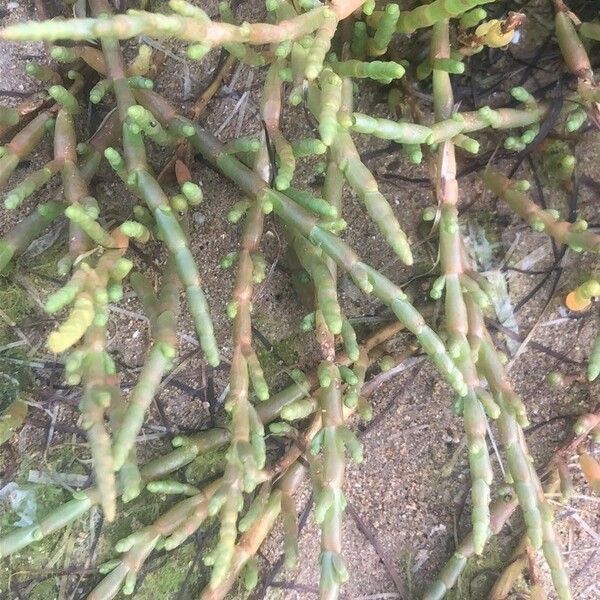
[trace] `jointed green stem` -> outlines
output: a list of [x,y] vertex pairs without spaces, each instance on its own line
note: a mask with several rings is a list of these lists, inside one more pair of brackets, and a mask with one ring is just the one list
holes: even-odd
[[[8,40],[47,40],[52,41],[61,39],[82,40],[109,38],[120,40],[142,35],[157,37],[174,37],[186,41],[203,43],[210,47],[217,47],[230,43],[247,43],[255,45],[263,45],[296,39],[316,30],[329,18],[340,20],[346,17],[362,4],[361,0],[336,1],[331,4],[331,8],[319,7],[286,21],[273,25],[265,23],[247,24],[240,26],[180,15],[165,15],[131,10],[128,14],[99,18],[72,19],[63,21],[29,22],[6,27],[0,34],[0,38]],[[188,4],[180,0],[170,0],[174,8]],[[95,13],[106,14],[106,9]],[[323,54],[328,50],[328,46],[322,50]]]
[[82,373],[84,391],[80,407],[82,414],[82,423],[87,435],[94,464],[94,470],[101,503],[105,519],[110,522],[114,520],[116,513],[116,503],[117,493],[112,458],[110,437],[105,427],[104,420],[105,411],[111,404],[111,393],[108,388],[105,356],[106,336],[106,329],[105,324],[91,326],[86,332]]
[[[135,443],[135,439],[143,424],[146,413],[157,391],[163,376],[171,364],[176,352],[176,330],[179,311],[179,283],[173,258],[169,258],[165,267],[160,296],[143,296],[142,301],[151,323],[151,330],[154,340],[136,384],[132,391],[130,399],[118,429],[114,437],[113,450],[114,468],[118,471],[122,467]],[[147,289],[142,275],[135,274],[130,278],[134,289]]]
[[[451,557],[441,570],[434,581],[427,589],[421,600],[442,600],[446,594],[455,584],[467,565],[467,561],[475,555],[475,549],[473,533],[471,532],[462,540]],[[493,502],[490,511],[490,528],[491,534],[497,535],[518,506],[516,498],[510,496],[499,498]]]
[[295,251],[302,265],[312,278],[317,298],[317,304],[318,308],[322,313],[328,328],[334,335],[340,334],[342,329],[342,316],[340,307],[338,302],[336,288],[336,283],[327,265],[322,258],[318,249],[300,235],[296,235],[293,242]]
[[[467,438],[472,485],[471,489],[473,538],[476,553],[481,554],[488,536],[490,521],[489,505],[490,499],[490,487],[493,476],[486,440],[487,419],[477,393],[479,385],[476,369],[467,337],[469,326],[466,306],[461,283],[465,270],[461,248],[462,242],[458,222],[458,212],[456,206],[458,199],[458,186],[456,178],[456,162],[454,146],[451,141],[444,141],[437,152],[435,186],[438,203],[442,206],[439,230],[440,242],[440,264],[446,290],[445,303],[446,325],[449,337],[448,343],[451,354],[456,357],[457,365],[461,371],[469,390],[463,401],[464,421]],[[438,119],[449,117],[452,101],[452,89],[448,72],[434,68],[433,77],[434,110]],[[449,33],[448,22],[443,20],[434,25],[431,52],[431,57],[442,58],[449,56]]]
[[559,243],[567,245],[573,250],[579,252],[583,250],[594,252],[600,252],[600,235],[585,230],[586,226],[585,222],[571,223],[559,220],[555,214],[538,206],[520,187],[519,182],[513,182],[498,172],[491,170],[486,170],[482,175],[484,182],[489,189],[506,201],[511,208],[537,231],[544,231]]
[[344,429],[343,408],[340,377],[337,367],[330,363],[324,363],[329,375],[329,384],[322,389],[320,398],[323,424],[323,428],[313,440],[312,452],[317,453],[321,447],[323,453],[321,465],[322,474],[318,483],[318,492],[315,499],[315,520],[321,524],[321,561],[320,598],[331,600],[338,598],[341,584],[347,580],[348,573],[341,554],[341,533],[342,517],[346,504],[342,488],[344,481],[344,434],[350,432]]
[[397,317],[419,340],[436,365],[450,384],[461,396],[467,392],[462,376],[447,353],[443,344],[436,334],[426,325],[416,309],[412,306],[403,292],[389,280],[364,264],[346,243],[318,226],[315,219],[283,195],[268,188],[267,184],[234,158],[223,153],[221,144],[202,128],[196,127],[196,133],[191,139],[192,144],[211,162],[236,183],[247,196],[259,199],[268,198],[273,204],[275,212],[289,225],[299,231],[313,243],[318,246],[340,266],[349,272],[360,289],[368,293],[373,292],[382,301],[392,308]]
[[398,24],[398,30],[403,33],[411,33],[420,28],[425,28],[452,17],[456,17],[480,5],[492,2],[494,0],[433,0],[433,2],[419,6],[410,11],[401,12]]
[[[123,142],[127,166],[131,180],[151,211],[161,236],[174,258],[180,279],[185,289],[189,309],[192,315],[201,346],[210,365],[217,366],[220,360],[207,301],[200,284],[200,276],[183,231],[162,188],[148,170],[143,142],[139,133],[134,133],[126,124],[129,108],[135,104],[134,98],[125,75],[125,69],[118,44],[114,38],[103,38],[102,43],[109,76],[112,78],[120,117],[123,124]],[[96,14],[106,13],[109,8],[103,0],[94,0]],[[101,24],[107,20],[100,19]]]
[[31,214],[24,218],[7,232],[0,240],[0,273],[2,273],[13,257],[17,256],[25,250],[33,240],[37,238],[42,231],[55,219],[62,213],[62,207],[58,204],[54,202],[49,202],[44,204],[39,205]]
[[[0,559],[16,552],[64,527],[85,513],[93,506],[99,503],[100,494],[96,486],[75,494],[73,499],[51,511],[37,523],[28,527],[17,528],[0,538]],[[140,469],[141,480],[145,482],[163,479],[169,474],[187,465],[198,456],[226,445],[230,439],[230,433],[227,429],[219,427],[198,434],[190,438],[174,438],[173,443],[176,448],[167,454],[149,462]],[[283,408],[304,397],[306,393],[318,387],[317,375],[312,375],[303,382],[292,384],[257,407],[257,412],[261,421],[266,424],[276,419]],[[399,331],[400,326],[394,323],[377,332],[363,344],[366,353]],[[337,361],[341,364],[350,364],[348,357],[341,356]]]
[[21,161],[29,155],[39,142],[45,133],[47,124],[52,117],[51,111],[43,111],[37,116],[20,131],[13,138],[9,143],[5,145],[5,152],[0,161],[0,186],[3,186]]

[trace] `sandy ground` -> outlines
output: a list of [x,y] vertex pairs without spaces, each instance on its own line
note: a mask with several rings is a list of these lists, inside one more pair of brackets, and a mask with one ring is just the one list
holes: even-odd
[[[346,490],[349,506],[344,525],[344,551],[351,577],[343,589],[343,597],[355,600],[397,598],[394,575],[404,582],[415,598],[452,552],[455,538],[468,530],[469,503],[461,510],[470,481],[460,421],[451,414],[451,394],[428,363],[418,362],[397,378],[381,386],[372,397],[376,425],[354,424],[366,450],[363,465],[349,465]],[[514,386],[525,400],[532,425],[528,439],[537,467],[541,467],[565,438],[575,417],[596,404],[597,385],[577,382],[557,391],[546,384],[545,375],[552,370],[581,374],[597,325],[593,313],[576,320],[561,307],[565,291],[594,268],[591,262],[568,252],[562,264],[565,270],[552,299],[552,277],[516,315],[519,355],[508,367]],[[196,160],[192,175],[203,184],[206,203],[190,215],[190,240],[201,269],[224,359],[231,355],[230,327],[224,311],[232,288],[233,272],[219,268],[220,257],[235,249],[240,229],[226,222],[227,211],[240,197],[233,186]],[[271,276],[258,290],[253,320],[264,339],[274,344],[272,375],[286,368],[315,366],[308,339],[297,332],[304,311],[296,298],[283,262],[285,241],[282,228],[270,217],[266,222],[263,248]],[[195,389],[166,386],[145,430],[157,438],[140,446],[143,459],[166,450],[165,434],[202,428],[214,421],[214,399],[221,397],[227,370],[208,371],[198,357],[189,318],[181,319],[181,361],[175,380]],[[461,206],[474,205],[463,217],[464,232],[471,243],[481,231],[492,245],[488,269],[500,269],[510,248],[510,264],[541,272],[553,265],[552,247],[544,236],[529,231],[501,205],[484,194],[476,175],[461,178]],[[359,135],[357,145],[380,180],[381,190],[400,216],[415,245],[417,272],[427,272],[435,255],[435,244],[423,240],[418,228],[421,210],[433,202],[429,184],[408,180],[428,177],[426,166],[412,167],[397,148],[375,153],[386,146]],[[50,470],[53,450],[83,441],[60,430],[77,423],[76,396],[67,390],[52,391],[49,384],[61,381],[59,373],[40,372],[42,389],[31,396],[44,410],[32,410],[37,422],[27,425],[4,453],[2,485],[20,475],[6,462],[39,456]],[[578,497],[567,507],[556,505],[556,524],[566,551],[576,599],[587,600],[600,598],[596,574],[600,571],[598,502],[576,475]],[[260,567],[274,585],[251,598],[314,599],[318,585],[319,530],[310,514],[300,535],[300,563],[294,570],[273,572],[281,551],[281,535],[277,531],[264,547]],[[265,73],[238,66],[201,121],[223,140],[260,130],[256,114],[257,94]],[[110,349],[119,357],[126,391],[143,359],[149,332],[131,292],[111,315]],[[169,52],[157,88],[184,110],[210,81],[218,58],[212,55],[199,66],[185,62],[180,44],[160,45]],[[407,282],[414,273],[398,264],[350,192],[345,193],[345,216],[350,225],[343,237],[373,265],[398,282]],[[523,528],[517,516],[492,547],[493,556],[475,560],[454,598],[482,600]],[[21,74],[25,61],[44,57],[42,45],[0,45],[0,101],[12,105],[23,95],[36,91],[39,83]],[[110,217],[123,219],[129,215],[128,196],[104,168],[92,190]],[[578,173],[599,180],[598,134],[590,130],[572,144],[579,160]],[[339,281],[344,311],[351,317],[369,317],[382,312],[378,302],[363,298],[345,275]],[[34,301],[31,314],[18,324],[36,347],[35,358],[52,360],[38,344],[52,326]],[[542,279],[542,275],[509,273],[510,302],[515,306]],[[383,93],[365,85],[358,99],[359,109],[389,117]],[[310,126],[301,110],[289,110],[284,119],[284,132],[292,138],[311,134]],[[577,211],[593,224],[598,222],[595,195],[583,184],[577,197]],[[0,1],[2,23],[16,22],[34,13],[31,4]],[[39,195],[13,214],[0,208],[0,231],[5,231],[39,201]],[[43,164],[50,154],[50,143],[43,143],[12,181]],[[312,162],[301,164],[298,180],[314,190],[320,184]],[[53,285],[28,270],[23,273],[41,301]],[[150,273],[159,274],[157,247],[150,244],[139,261]],[[564,211],[566,197],[543,179],[547,202]],[[102,107],[83,114],[78,126],[90,132],[102,117]],[[65,568],[90,547],[83,530],[78,537],[73,561],[61,555]],[[407,288],[416,300],[426,300],[427,279],[414,282]],[[197,575],[183,595],[165,594],[165,598],[194,598],[198,589]],[[94,577],[81,579],[71,597],[83,597]],[[246,18],[257,18],[263,11],[254,2],[239,12]],[[168,154],[155,151],[150,155],[157,169],[166,161]],[[48,439],[46,410],[57,425],[57,431]],[[502,74],[507,59],[500,54],[492,75]],[[52,597],[70,597],[57,579]],[[511,49],[526,60],[533,53],[525,46]],[[28,578],[13,564],[7,563],[15,578]],[[551,71],[558,63],[551,57],[540,66]],[[306,505],[308,489],[298,497],[298,509]],[[207,12],[214,13],[216,2],[200,2]],[[34,585],[21,598],[37,598]],[[153,593],[143,582],[137,594]],[[499,92],[494,99],[500,106],[507,96]],[[520,173],[524,178],[532,173],[526,163]],[[512,160],[496,161],[506,171]],[[461,167],[474,159],[461,154]],[[397,348],[412,341],[401,335]],[[496,337],[501,348],[507,347],[504,336]],[[501,493],[498,461],[496,493]],[[62,584],[71,591],[74,578]]]

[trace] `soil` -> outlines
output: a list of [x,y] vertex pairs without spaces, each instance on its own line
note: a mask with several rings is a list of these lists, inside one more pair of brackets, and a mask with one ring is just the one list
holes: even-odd
[[[461,421],[451,412],[452,394],[429,363],[417,360],[405,372],[377,388],[371,398],[375,420],[369,426],[356,420],[351,423],[364,445],[365,462],[347,467],[343,554],[351,576],[341,597],[356,600],[400,598],[394,579],[400,579],[415,599],[452,554],[455,544],[469,529],[469,473]],[[537,468],[541,468],[569,435],[576,417],[597,406],[598,383],[586,383],[582,377],[597,328],[597,310],[575,315],[564,309],[564,295],[595,270],[594,260],[568,251],[558,264],[548,238],[525,227],[504,204],[486,194],[476,173],[459,178],[463,232],[481,271],[501,271],[508,284],[507,304],[516,309],[512,338],[493,330],[498,346],[507,352],[511,381],[525,401],[531,423],[526,435]],[[0,284],[0,293],[14,304],[0,306],[16,322],[14,326],[0,323],[0,346],[22,339],[36,384],[23,392],[31,405],[27,424],[0,451],[0,489],[14,480],[35,493],[39,514],[69,498],[68,492],[57,486],[25,484],[31,471],[90,475],[85,439],[78,435],[78,390],[63,387],[60,362],[42,344],[55,322],[41,308],[44,298],[61,283],[55,265],[64,250],[64,222],[51,227],[40,248],[25,253]],[[239,191],[198,159],[191,164],[193,180],[203,183],[204,204],[191,212],[189,238],[201,271],[225,365],[214,371],[203,364],[186,311],[181,319],[179,361],[170,385],[166,384],[151,411],[138,451],[140,462],[165,452],[174,433],[195,431],[223,421],[222,401],[231,351],[231,330],[226,311],[235,272],[218,266],[223,256],[235,249],[241,229],[226,222],[227,211],[240,199]],[[0,569],[0,598],[83,598],[99,579],[93,567],[113,557],[113,542],[161,513],[161,497],[148,497],[125,508],[118,523],[103,527],[99,512],[5,561]],[[342,236],[370,263],[398,283],[418,302],[426,302],[437,242],[423,235],[421,212],[433,202],[427,165],[411,166],[399,148],[369,137],[356,135],[357,146],[413,241],[415,269],[400,266],[348,188],[344,197],[344,217],[350,224]],[[312,338],[299,332],[299,322],[307,311],[297,299],[285,261],[285,233],[272,216],[267,218],[262,246],[270,275],[255,293],[253,320],[257,347],[271,381],[283,386],[289,368],[314,368],[316,361]],[[575,479],[575,498],[566,506],[553,501],[556,522],[572,579],[574,599],[600,599],[600,500],[582,480],[573,455],[568,465]],[[473,77],[456,77],[455,93],[467,109],[489,103],[500,107],[510,100],[505,90],[516,84],[539,48],[549,15],[544,3],[534,1],[521,43],[472,61]],[[536,196],[567,216],[570,205],[593,226],[598,222],[597,194],[600,171],[598,130],[592,127],[577,135],[563,136],[578,159],[576,192],[564,192],[543,164],[543,147],[523,162],[516,176],[542,182]],[[260,552],[261,581],[271,584],[249,595],[253,598],[308,600],[318,595],[319,530],[310,512],[300,535],[300,560],[295,569],[280,568],[281,536],[279,524]],[[261,131],[256,108],[265,70],[236,66],[199,121],[223,141]],[[172,554],[152,556],[134,598],[196,598],[207,573],[199,560],[199,548],[209,547],[216,528],[212,522],[200,537]],[[148,324],[132,291],[126,288],[126,297],[110,314],[110,349],[118,359],[124,393],[134,384],[149,341]],[[215,51],[199,64],[187,62],[183,44],[161,41],[154,44],[167,55],[156,88],[185,112],[213,78],[220,55]],[[518,515],[470,566],[449,599],[484,599],[524,530]],[[0,44],[0,102],[10,106],[42,88],[36,80],[22,74],[26,60],[47,61],[42,44]],[[104,166],[91,189],[108,220],[129,218],[133,199]],[[343,310],[348,316],[371,323],[387,317],[378,301],[364,297],[342,273],[338,281]],[[561,64],[553,43],[528,75],[527,85],[534,89],[555,78]],[[391,118],[383,89],[367,84],[361,85],[356,110]],[[52,198],[60,188],[56,184],[26,201],[18,211],[0,210],[0,232],[5,232],[39,202]],[[282,130],[291,139],[314,135],[313,126],[302,109],[286,109]],[[480,157],[496,149],[490,161],[507,173],[517,160],[502,150],[500,134],[485,132]],[[158,279],[163,257],[159,244],[152,241],[135,254],[136,266]],[[34,18],[33,2],[0,2],[1,25]],[[52,144],[46,139],[10,180],[15,183],[50,159]],[[102,119],[108,105],[89,106],[77,122],[83,140]],[[297,186],[317,191],[323,179],[315,173],[316,159],[300,163]],[[237,11],[239,19],[264,20],[263,2],[244,2]],[[555,369],[575,380],[558,389],[549,387],[545,376]],[[158,173],[170,157],[169,150],[154,148],[149,156]],[[0,503],[0,524],[3,530],[17,520],[15,513]],[[197,464],[202,476],[210,476],[221,456]],[[413,342],[403,334],[388,349],[393,353]],[[460,167],[465,170],[481,158],[460,153]],[[296,499],[299,511],[308,505],[308,484]],[[549,598],[554,598],[541,558],[537,557]],[[497,495],[503,493],[500,465],[495,457]],[[525,581],[510,598],[529,598]],[[215,15],[217,2],[194,2]],[[429,111],[430,97],[425,92],[419,102]],[[484,89],[498,80],[505,80],[491,92]],[[524,269],[528,274],[506,269],[507,265]],[[154,11],[165,3],[151,2]]]

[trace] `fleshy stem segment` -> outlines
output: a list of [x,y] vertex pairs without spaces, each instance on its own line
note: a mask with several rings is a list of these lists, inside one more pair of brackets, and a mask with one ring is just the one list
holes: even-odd
[[[441,143],[437,152],[434,186],[441,213],[439,229],[439,249],[440,263],[445,290],[445,312],[449,351],[455,359],[469,389],[463,401],[463,413],[469,453],[469,462],[472,482],[471,487],[473,538],[476,553],[480,555],[487,539],[490,525],[490,487],[493,476],[486,440],[487,421],[484,409],[479,399],[479,382],[468,339],[469,325],[464,295],[464,284],[467,278],[462,249],[462,242],[458,221],[458,183],[456,179],[456,161],[454,145],[450,140]],[[452,115],[453,93],[449,73],[433,68],[433,95],[436,120],[450,119]],[[449,57],[450,53],[448,20],[441,20],[434,25],[431,46],[431,60]],[[436,292],[441,293],[437,284]]]
[[[111,561],[102,567],[102,571],[110,574],[95,588],[90,597],[94,600],[109,600],[115,596],[121,586],[126,594],[132,589],[140,569],[151,551],[156,548],[174,549],[195,532],[214,511],[215,504],[220,506],[224,498],[237,495],[237,482],[228,478],[232,464],[228,461],[224,476],[199,490],[190,490],[192,496],[177,503],[152,524],[131,534],[117,543],[116,550],[125,554],[122,560]],[[297,461],[306,446],[322,431],[323,422],[318,412],[296,446],[292,446],[273,467],[259,474],[259,480],[267,484],[281,473],[284,473],[276,488],[265,498],[261,492],[240,523],[240,530],[244,532],[238,543],[231,544],[231,556],[227,568],[216,582],[213,577],[202,593],[201,598],[222,599],[231,588],[245,562],[249,560],[258,547],[250,555],[240,554],[252,532],[260,531],[263,540],[273,526],[273,520],[267,519],[260,526],[258,519],[268,511],[274,519],[280,511],[290,510],[289,499],[294,490],[300,482],[303,469]],[[172,488],[174,493],[181,493],[183,486],[171,485],[167,482],[158,481],[148,484],[148,491],[159,492]],[[222,545],[224,540],[220,539],[216,549],[204,560],[210,564],[223,560],[222,552],[230,547]],[[204,434],[204,450],[224,444],[222,436],[211,439],[209,434]],[[228,528],[226,519],[221,525],[225,532],[235,533]],[[187,441],[183,448],[195,445],[193,440]],[[194,455],[188,452],[187,461],[191,460]],[[342,421],[350,415],[349,411],[342,416]],[[370,347],[367,343],[364,348],[365,353]],[[148,473],[142,470],[142,476]]]
[[179,14],[165,15],[130,9],[127,14],[111,16],[104,6],[102,11],[95,11],[96,18],[72,19],[61,21],[31,22],[13,25],[2,30],[0,37],[7,40],[45,40],[52,41],[62,39],[77,40],[102,39],[124,40],[141,35],[148,35],[154,37],[173,37],[186,41],[201,43],[211,48],[231,43],[245,43],[254,45],[275,44],[296,39],[319,29],[328,18],[335,18],[336,22],[345,18],[362,5],[364,0],[336,0],[326,7],[317,7],[307,12],[276,24],[260,23],[237,25],[198,18],[197,13],[193,16],[182,16],[188,7],[193,11],[198,8],[182,0],[170,0],[170,6]]
[[10,229],[0,240],[0,273],[2,273],[13,258],[26,250],[30,243],[40,235],[48,225],[62,213],[63,209],[60,204],[53,202],[48,202],[37,206],[35,210]]
[[[164,192],[148,168],[142,134],[129,127],[127,121],[130,107],[135,105],[133,94],[130,88],[118,42],[114,37],[105,37],[101,40],[109,77],[113,80],[113,87],[117,102],[119,116],[123,127],[123,144],[129,184],[134,185],[153,215],[159,232],[175,261],[180,279],[185,289],[188,305],[200,343],[209,364],[216,367],[220,361],[207,301],[200,284],[200,276],[187,242],[186,236],[174,213]],[[110,8],[104,0],[92,0],[91,5],[95,15],[101,16],[110,14]],[[111,20],[103,16],[98,22],[103,23]]]
[[[269,203],[284,222],[298,231],[329,256],[342,268],[348,271],[358,287],[366,293],[374,292],[379,299],[390,307],[400,322],[408,328],[419,340],[423,348],[446,380],[460,396],[466,395],[467,390],[463,377],[448,354],[443,343],[431,328],[426,325],[422,317],[410,302],[402,290],[388,279],[361,261],[349,245],[319,226],[317,218],[305,211],[283,194],[272,189],[259,177],[234,157],[226,153],[221,143],[200,126],[195,125],[195,133],[190,139],[193,146],[212,164],[235,183],[244,194],[263,203]],[[164,122],[177,117],[177,114],[163,98],[159,100],[153,91],[138,91],[138,97],[143,104],[154,105],[153,113]]]
[[[263,228],[264,214],[260,202],[253,200],[246,215],[238,256],[238,270],[229,310],[230,316],[233,320],[233,351],[229,379],[229,392],[225,407],[231,414],[232,439],[227,455],[227,464],[223,482],[209,506],[209,514],[218,514],[221,522],[217,546],[211,556],[212,570],[209,589],[218,588],[227,577],[233,560],[237,536],[238,516],[243,507],[243,493],[251,493],[258,483],[266,459],[263,424],[249,398],[250,380],[260,401],[268,401],[269,393],[260,364],[252,346],[251,308],[255,266],[254,256],[258,251]],[[270,167],[264,142],[256,155],[254,170],[263,178],[269,179]],[[263,94],[277,93],[270,101],[276,102],[280,89],[266,87]],[[270,102],[263,97],[263,104]]]
[[349,272],[360,289],[368,293],[373,292],[379,299],[390,307],[396,316],[419,340],[427,353],[446,379],[459,395],[465,395],[466,389],[462,376],[447,353],[443,344],[439,338],[425,323],[418,311],[411,305],[406,296],[396,285],[361,261],[354,251],[343,241],[318,226],[316,219],[283,195],[271,189],[236,159],[223,153],[220,144],[205,131],[197,126],[196,135],[191,138],[192,144],[210,161],[237,184],[248,196],[271,201],[275,211],[286,223],[299,231],[313,243],[318,246],[340,266]]
[[[73,499],[51,511],[38,522],[27,527],[17,528],[0,538],[0,558],[10,555],[66,526],[100,502],[100,492],[96,486],[75,494]],[[183,467],[193,461],[196,457],[227,444],[230,439],[230,433],[227,429],[218,427],[189,438],[174,438],[173,443],[175,449],[165,455],[152,460],[139,470],[142,481],[147,482],[164,479],[167,475]],[[316,374],[310,374],[302,383],[295,383],[285,388],[257,407],[257,412],[263,424],[273,421],[285,407],[298,401],[317,388],[319,384]],[[362,344],[362,351],[369,353],[377,346],[392,337],[403,328],[398,322],[394,322],[377,331]],[[335,361],[341,365],[349,365],[353,361],[346,355],[340,355]]]
[[404,33],[411,33],[421,28],[426,28],[453,17],[457,17],[468,11],[473,9],[480,5],[492,2],[495,0],[434,0],[434,1],[415,8],[410,11],[401,12],[398,24],[398,31]]
[[176,331],[179,312],[179,291],[180,287],[173,258],[169,257],[164,270],[160,294],[156,296],[149,281],[140,273],[133,273],[130,277],[130,282],[143,304],[145,313],[149,316],[153,342],[137,382],[131,393],[130,398],[119,427],[115,434],[112,448],[115,471],[120,471],[135,443],[135,439],[143,424],[146,413],[157,391],[163,376],[169,368],[176,354],[177,344]]
[[495,194],[505,200],[512,210],[522,218],[536,231],[545,232],[560,244],[566,245],[574,251],[579,252],[583,251],[600,252],[600,235],[586,230],[588,224],[582,220],[572,223],[560,220],[559,215],[554,211],[542,208],[535,203],[526,192],[528,188],[527,182],[518,181],[514,182],[495,170],[488,169],[482,175],[483,180],[487,187]]
[[[543,476],[548,478],[548,482],[545,486],[545,491],[550,492],[554,490],[560,479],[561,466],[588,437],[600,422],[600,414],[588,414],[579,418],[575,426],[574,436],[562,445],[556,452],[542,472]],[[474,556],[473,532],[470,532],[459,544],[454,553],[442,569],[423,597],[423,600],[440,600],[456,583],[459,577],[466,567],[468,560]],[[507,522],[518,506],[518,501],[515,495],[508,495],[495,499],[491,507],[491,528],[490,535],[497,535]],[[568,593],[568,579],[565,572],[565,567],[557,540],[549,537],[545,542],[556,557],[550,565],[551,573],[556,586],[561,589],[564,594]]]

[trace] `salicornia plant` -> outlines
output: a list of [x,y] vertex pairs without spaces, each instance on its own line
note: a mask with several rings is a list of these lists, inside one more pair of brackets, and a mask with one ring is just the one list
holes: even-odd
[[[521,86],[511,88],[508,102],[464,108],[456,99],[452,76],[465,73],[478,54],[504,48],[516,38],[527,14],[508,12],[495,0],[439,0],[417,5],[357,0],[267,0],[265,22],[238,22],[230,2],[219,2],[218,17],[210,16],[199,1],[171,0],[166,14],[136,8],[117,15],[108,0],[87,0],[87,16],[18,23],[0,30],[2,41],[45,41],[51,64],[28,63],[27,70],[46,90],[35,102],[0,108],[0,175],[5,213],[34,205],[0,240],[0,273],[10,273],[11,264],[57,219],[67,220],[67,250],[56,265],[62,284],[45,299],[45,310],[59,319],[46,347],[64,361],[66,385],[81,387],[80,421],[89,445],[95,483],[30,525],[1,533],[0,557],[8,556],[67,526],[98,504],[106,521],[118,519],[123,504],[143,493],[178,496],[149,523],[120,539],[113,548],[118,556],[97,568],[104,577],[87,597],[102,600],[133,592],[150,554],[180,547],[213,519],[217,525],[202,558],[212,571],[200,596],[204,600],[225,598],[240,576],[249,589],[258,582],[256,554],[281,515],[286,565],[292,569],[298,558],[298,518],[295,493],[309,480],[321,538],[319,596],[335,600],[351,573],[344,558],[343,529],[348,458],[362,462],[362,447],[348,420],[356,412],[367,421],[372,416],[364,385],[385,344],[401,330],[410,333],[446,383],[448,405],[463,422],[468,452],[472,530],[421,598],[440,599],[454,586],[472,555],[479,555],[519,505],[526,530],[519,548],[542,550],[559,600],[573,597],[547,494],[573,488],[565,463],[576,449],[581,470],[592,489],[600,492],[600,468],[587,443],[600,432],[598,412],[579,418],[572,441],[559,450],[545,470],[536,469],[523,433],[529,422],[525,402],[514,388],[488,323],[498,302],[497,291],[475,266],[461,222],[463,199],[458,166],[462,155],[481,155],[492,139],[496,149],[475,167],[479,183],[534,229],[573,252],[595,254],[600,250],[600,237],[581,219],[567,219],[531,198],[528,181],[513,179],[491,163],[498,151],[521,160],[543,147],[550,130],[567,136],[600,123],[600,91],[589,52],[598,49],[600,24],[582,21],[560,0],[547,1],[554,20],[554,38],[565,66],[560,98]],[[417,309],[391,268],[376,270],[345,240],[348,212],[345,193],[353,193],[396,259],[411,269],[417,248],[408,219],[388,201],[359,151],[366,136],[386,141],[424,171],[434,195],[424,216],[437,251],[430,294],[441,310]],[[262,75],[258,105],[262,131],[223,142],[198,122],[209,94],[187,116],[155,89],[156,55],[145,43],[126,61],[122,42],[142,37],[183,41],[188,60],[199,61],[218,49],[228,55],[223,70],[238,62]],[[206,363],[215,368],[226,358],[225,424],[190,436],[176,435],[171,452],[139,466],[136,443],[152,404],[178,358],[178,322],[189,315]],[[261,250],[266,218],[277,223],[307,300],[301,327],[315,336],[314,372],[290,369],[291,385],[276,392],[255,348],[252,309],[258,286],[268,284],[268,266]],[[227,220],[240,226],[239,243],[220,263],[235,272],[233,291],[225,290],[232,343],[219,346],[201,277],[208,264],[192,252],[188,212],[211,195],[191,173],[199,158],[234,184],[238,194]],[[149,322],[151,340],[133,386],[125,391],[108,337],[111,309],[131,287]],[[365,335],[354,327],[337,287],[343,271],[361,292],[383,304],[391,323]],[[106,162],[122,188],[129,218],[115,221],[103,199],[92,197],[93,181]],[[196,488],[175,473],[205,453],[225,448],[220,476]],[[564,302],[570,311],[586,311],[600,294],[600,279],[586,272],[569,289]],[[140,246],[152,240],[165,250],[156,282],[135,261]],[[571,190],[577,160],[566,146],[551,157],[562,189]],[[78,124],[89,103],[107,105],[107,116],[89,140],[80,135]],[[368,111],[357,92],[365,88],[389,91],[390,119]],[[20,178],[17,170],[47,137],[53,142],[53,156],[40,168]],[[284,123],[286,112],[299,105],[312,129],[312,136],[292,139]],[[2,442],[27,418],[23,403],[12,402],[3,416]],[[321,158],[322,185],[308,187],[298,173]],[[590,352],[588,378],[593,381],[600,372],[600,335]],[[57,179],[61,185],[51,201],[35,205],[29,200]],[[497,434],[505,482],[496,481],[491,450]],[[157,149],[169,159],[160,175],[149,158]]]

